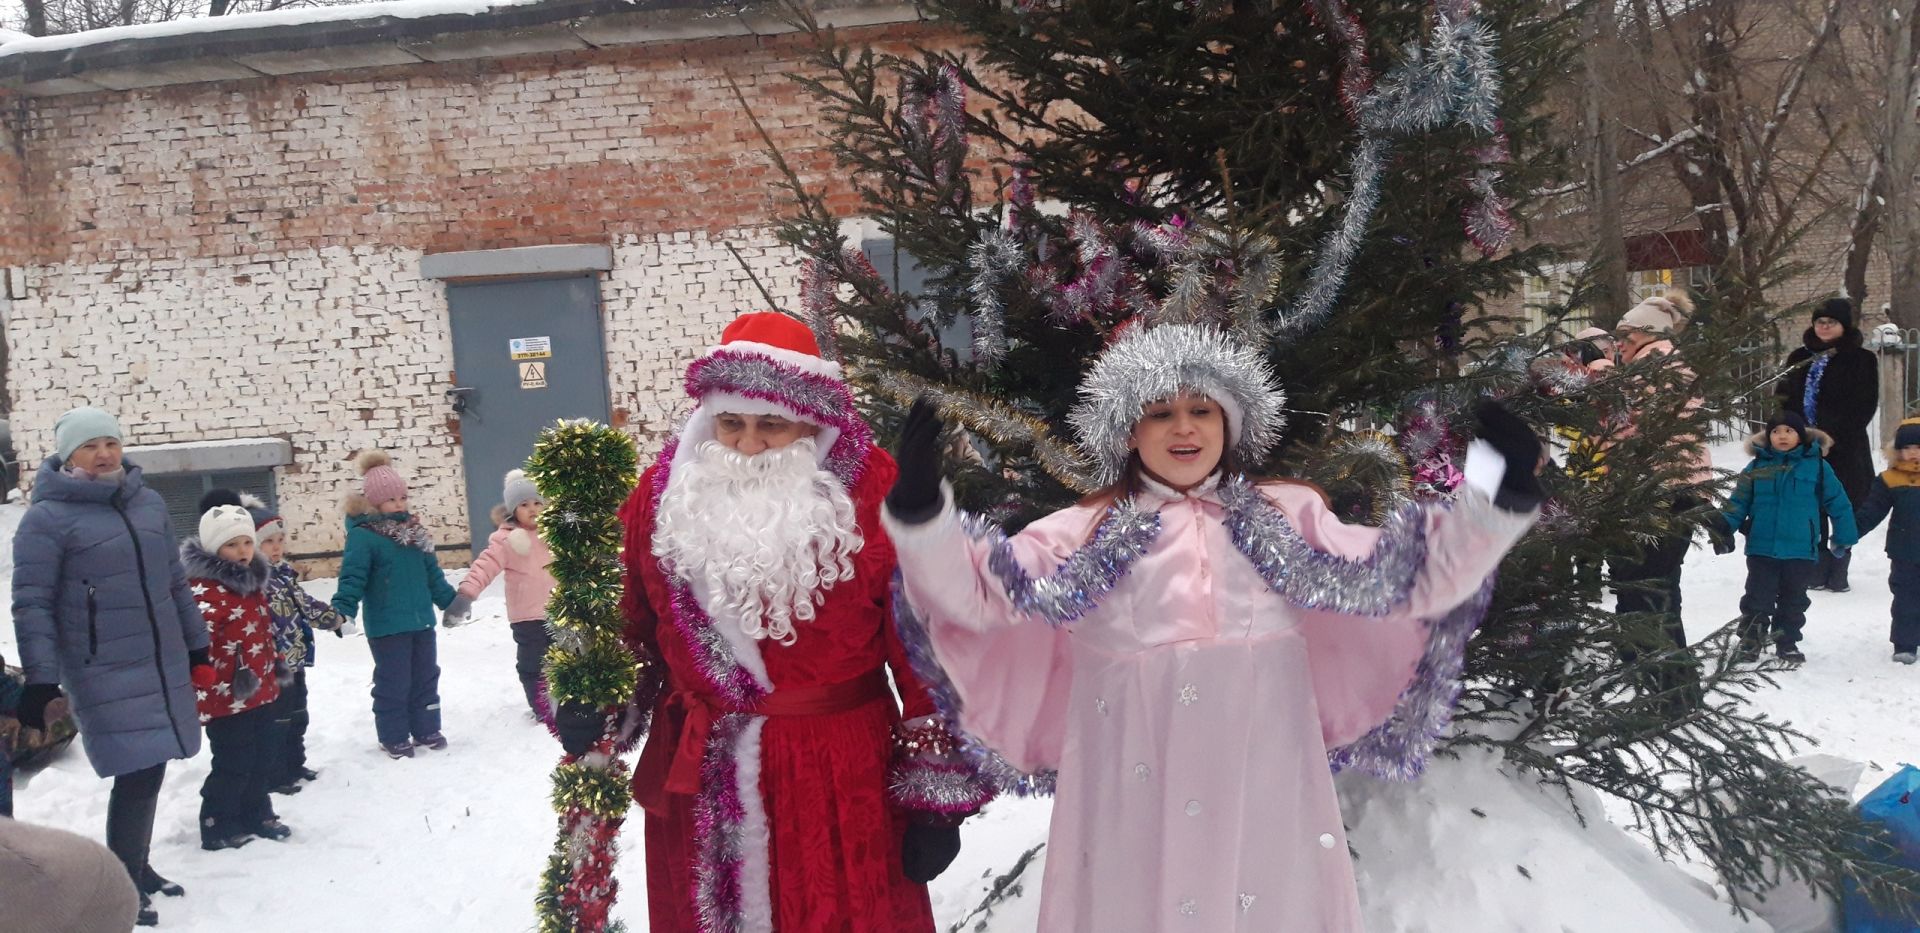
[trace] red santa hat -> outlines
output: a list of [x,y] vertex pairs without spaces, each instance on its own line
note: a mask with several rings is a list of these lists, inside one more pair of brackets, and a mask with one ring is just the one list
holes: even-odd
[[681,431],[672,463],[677,464],[690,457],[700,444],[715,437],[714,420],[719,414],[774,415],[818,426],[816,445],[822,464],[851,482],[872,443],[871,433],[856,409],[839,364],[821,357],[817,340],[805,324],[778,312],[743,313],[723,331],[720,344],[710,348],[687,369],[686,389],[698,404]]

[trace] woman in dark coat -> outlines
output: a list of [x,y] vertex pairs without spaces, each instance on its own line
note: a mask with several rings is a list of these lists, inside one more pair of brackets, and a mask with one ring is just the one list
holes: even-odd
[[[1804,335],[1804,346],[1793,351],[1786,360],[1792,371],[1780,384],[1781,404],[1833,438],[1833,445],[1827,459],[1856,510],[1864,503],[1875,474],[1869,428],[1878,406],[1879,384],[1875,354],[1863,347],[1863,336],[1856,323],[1850,299],[1833,297],[1813,312],[1813,323]],[[1811,588],[1847,592],[1849,558],[1836,559],[1824,551]]]
[[56,455],[45,462],[36,476],[31,505],[16,531],[12,610],[25,681],[17,714],[22,725],[38,728],[65,703],[70,704],[90,763],[101,777],[115,779],[107,815],[107,841],[141,892],[141,924],[157,921],[147,901],[152,893],[181,894],[181,889],[156,874],[147,862],[159,790],[168,760],[192,758],[202,744],[191,668],[206,663],[209,635],[175,548],[166,506],[158,494],[144,486],[140,469],[121,457],[121,428],[110,414],[85,407],[64,414],[55,425]]

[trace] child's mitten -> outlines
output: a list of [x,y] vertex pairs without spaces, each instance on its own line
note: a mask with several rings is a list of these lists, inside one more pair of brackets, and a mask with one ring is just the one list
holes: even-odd
[[453,600],[444,611],[442,621],[443,626],[447,628],[454,628],[465,624],[470,621],[472,599],[464,594],[457,594]]

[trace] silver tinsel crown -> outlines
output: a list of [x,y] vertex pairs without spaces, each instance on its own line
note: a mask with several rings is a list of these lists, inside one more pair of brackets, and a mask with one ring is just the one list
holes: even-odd
[[1080,386],[1081,400],[1069,416],[1096,471],[1095,482],[1105,485],[1119,480],[1129,454],[1128,440],[1146,405],[1186,392],[1205,396],[1238,413],[1237,435],[1228,439],[1242,463],[1250,468],[1262,462],[1284,426],[1284,395],[1271,368],[1257,348],[1238,343],[1211,326],[1167,323],[1156,327],[1136,325],[1103,353]]

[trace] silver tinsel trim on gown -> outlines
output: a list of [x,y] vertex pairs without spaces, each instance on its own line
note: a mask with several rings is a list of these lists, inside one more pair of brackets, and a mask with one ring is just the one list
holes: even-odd
[[1426,558],[1425,513],[1418,505],[1399,509],[1389,518],[1372,553],[1362,559],[1349,559],[1317,550],[1301,536],[1284,514],[1243,475],[1222,482],[1219,493],[1226,510],[1225,525],[1236,548],[1248,559],[1271,590],[1303,608],[1366,616],[1387,616],[1406,602]]
[[1061,628],[1095,610],[1103,597],[1115,587],[1139,558],[1150,550],[1161,529],[1158,511],[1141,511],[1130,500],[1112,505],[1089,544],[1075,551],[1050,575],[1035,578],[1016,559],[1011,542],[994,526],[969,514],[961,518],[968,534],[976,539],[987,538],[992,541],[989,566],[1014,606],[1025,615]]

